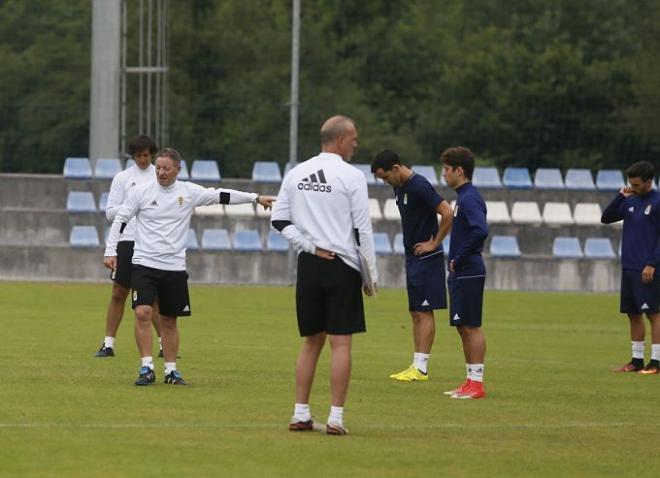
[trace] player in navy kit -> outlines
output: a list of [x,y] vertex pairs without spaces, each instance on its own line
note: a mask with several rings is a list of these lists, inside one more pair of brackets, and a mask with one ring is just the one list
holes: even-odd
[[[442,242],[451,228],[452,218],[451,206],[435,190],[428,180],[402,164],[397,153],[389,150],[384,150],[377,154],[371,166],[372,174],[393,186],[402,222],[403,238],[405,252],[406,278],[409,307],[412,323],[414,349],[413,362],[407,369],[389,376],[398,381],[428,381],[428,362],[435,335],[435,324],[433,309],[447,309],[444,253]],[[438,225],[438,215],[442,217]]]
[[455,326],[461,338],[466,362],[467,376],[465,382],[458,388],[444,393],[454,398],[467,399],[476,399],[485,397],[483,382],[484,362],[486,347],[485,337],[481,328],[482,319],[483,294],[486,275],[485,265],[481,255],[488,232],[486,217],[487,212],[484,200],[471,182],[475,164],[473,152],[463,146],[446,149],[442,154],[443,172],[447,185],[457,191],[457,197],[450,240],[448,285],[450,301],[450,325]]
[[[660,260],[660,194],[653,189],[654,167],[649,163],[644,161],[632,164],[626,172],[629,186],[622,188],[616,196],[603,212],[601,221],[606,225],[623,220],[621,255],[622,266],[620,312],[628,315],[630,322],[630,332],[632,344],[632,361],[615,370],[622,372],[638,372],[644,374],[658,374],[660,370],[660,313],[659,309],[660,289],[660,279],[657,274],[657,265]],[[644,368],[645,325],[643,319],[643,313],[651,323],[652,353],[650,362]]]

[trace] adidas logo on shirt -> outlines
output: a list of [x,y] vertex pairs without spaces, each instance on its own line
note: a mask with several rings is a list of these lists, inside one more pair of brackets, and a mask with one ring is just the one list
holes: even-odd
[[332,186],[327,184],[326,179],[322,168],[315,173],[313,173],[307,177],[302,178],[301,182],[298,183],[297,187],[299,190],[321,192],[325,192],[330,193],[332,189]]
[[154,206],[157,207],[158,205],[157,201],[155,199],[150,205],[150,206]]

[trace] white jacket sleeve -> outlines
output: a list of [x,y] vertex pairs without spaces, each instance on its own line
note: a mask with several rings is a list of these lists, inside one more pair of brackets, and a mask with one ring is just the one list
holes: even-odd
[[124,187],[125,175],[121,174],[115,176],[112,181],[108,197],[105,213],[108,221],[114,221],[115,216],[120,209],[124,200]]
[[290,200],[287,191],[287,183],[286,178],[283,182],[274,205],[271,217],[271,223],[272,227],[283,235],[294,247],[297,253],[304,251],[314,255],[316,249],[315,245],[308,239],[302,235],[300,231],[291,220]]
[[112,257],[117,255],[116,252],[117,245],[123,228],[137,213],[139,209],[139,197],[134,187],[129,193],[128,197],[115,216],[108,237],[104,257]]
[[355,184],[351,192],[351,212],[354,228],[358,231],[359,241],[359,249],[367,260],[373,281],[377,283],[377,271],[372,226],[369,213],[368,200],[368,190],[365,178],[360,178]]
[[219,188],[206,188],[192,183],[188,183],[190,187],[194,186],[197,194],[196,195],[195,206],[211,205],[218,204],[241,204],[255,202],[258,196],[258,194],[229,189]]

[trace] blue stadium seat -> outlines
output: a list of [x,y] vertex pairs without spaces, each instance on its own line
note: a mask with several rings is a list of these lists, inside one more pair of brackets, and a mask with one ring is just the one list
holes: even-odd
[[352,163],[350,164],[358,169],[364,174],[366,181],[368,185],[384,185],[385,183],[381,180],[376,178],[371,171],[371,167],[369,164],[361,163]]
[[565,189],[565,185],[562,177],[561,172],[558,168],[538,168],[535,173],[534,186],[538,189]]
[[253,229],[247,229],[245,230],[241,230],[236,232],[234,236],[234,250],[241,251],[262,251],[263,247],[261,241],[258,231]]
[[202,234],[201,247],[204,250],[212,250],[216,251],[223,250],[230,250],[231,246],[227,229],[205,229]]
[[256,182],[281,182],[282,177],[278,163],[274,161],[256,161],[253,166],[252,175],[252,180]]
[[450,234],[449,234],[443,239],[442,243],[445,256],[448,256],[450,245]]
[[497,168],[493,167],[475,167],[472,180],[473,184],[477,187],[492,188],[502,188],[502,184],[500,178]]
[[191,171],[190,172],[192,181],[207,182],[221,182],[221,177],[217,162],[212,160],[197,160],[192,163]]
[[590,170],[584,169],[571,168],[566,171],[565,184],[567,189],[580,190],[595,190],[595,186],[592,175]]
[[388,233],[378,232],[373,234],[374,243],[375,249],[375,254],[392,254],[392,249],[389,238]]
[[510,236],[494,235],[490,245],[490,254],[495,257],[507,257],[516,258],[521,256],[516,236]]
[[181,159],[181,165],[180,163],[181,168],[179,173],[177,177],[178,180],[183,181],[189,181],[190,179],[189,171],[187,165],[186,160]]
[[267,250],[272,251],[285,252],[289,250],[289,241],[281,234],[277,232],[273,231],[269,231],[266,248]]
[[439,185],[437,174],[433,166],[427,165],[414,165],[410,167],[414,171],[424,177],[429,181],[431,185],[435,186]]
[[585,242],[585,257],[596,259],[611,259],[616,257],[612,244],[609,238],[596,238],[588,237]]
[[533,187],[529,171],[526,167],[507,167],[504,171],[502,181],[505,187],[515,189],[530,189]]
[[405,254],[405,250],[403,242],[403,234],[401,233],[397,233],[394,238],[393,245],[393,250],[395,254]]
[[125,170],[135,165],[135,161],[132,159],[128,159],[126,162],[124,169]]
[[73,226],[70,233],[70,238],[69,242],[71,247],[96,247],[100,246],[99,237],[95,226]]
[[187,250],[197,250],[199,249],[199,245],[194,229],[190,228],[189,228],[187,233],[186,242],[185,246]]
[[66,207],[67,211],[76,213],[97,212],[95,201],[92,192],[88,191],[71,191],[68,193]]
[[623,175],[620,170],[609,170],[606,169],[597,171],[596,184],[597,188],[601,190],[617,191],[624,187],[625,183]]
[[95,165],[94,174],[95,178],[100,179],[112,179],[117,173],[122,171],[122,167],[121,163],[119,159],[105,158],[98,158]]
[[99,199],[99,211],[103,213],[105,212],[109,195],[109,192],[102,192]]
[[88,158],[66,158],[64,165],[63,172],[63,177],[70,179],[92,179],[92,171],[90,163]]
[[583,257],[583,254],[578,237],[556,237],[553,242],[552,255],[557,258],[579,258]]

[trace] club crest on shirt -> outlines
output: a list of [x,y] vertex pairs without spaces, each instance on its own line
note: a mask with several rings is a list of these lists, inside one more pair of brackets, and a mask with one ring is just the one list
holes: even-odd
[[645,215],[649,215],[651,211],[652,206],[649,203],[645,209],[644,213]]
[[403,200],[403,204],[406,205],[408,204],[408,197],[407,193],[404,193]]
[[180,206],[180,208],[183,204],[184,200],[183,196],[179,196],[177,199]]
[[454,208],[453,215],[453,217],[457,217],[458,212],[459,208],[459,206],[457,203]]

